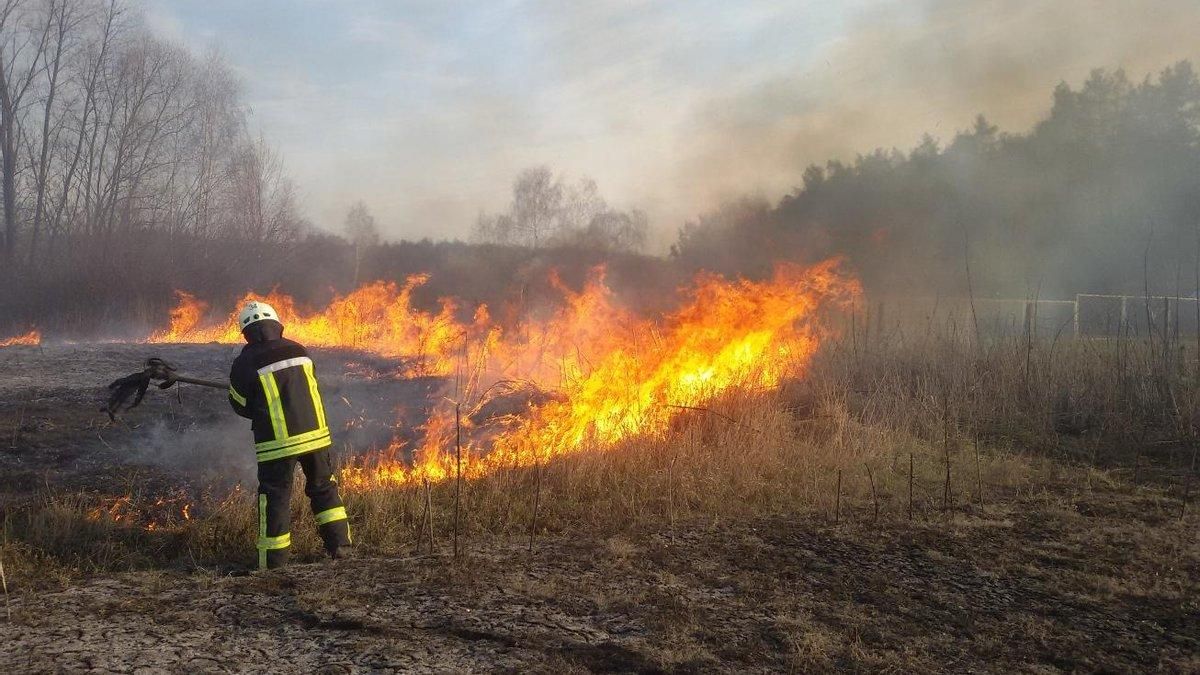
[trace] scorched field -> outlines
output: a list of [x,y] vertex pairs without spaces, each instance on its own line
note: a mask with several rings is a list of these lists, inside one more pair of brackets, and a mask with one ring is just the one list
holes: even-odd
[[254,572],[254,463],[248,431],[219,392],[180,384],[111,419],[100,410],[107,382],[159,355],[194,377],[222,379],[239,347],[228,313],[182,291],[169,323],[140,339],[70,343],[31,333],[0,349],[0,437],[5,635],[0,660],[14,670],[345,672],[356,670],[609,672],[890,670],[905,671],[1197,670],[1200,666],[1200,552],[1195,533],[1196,355],[1187,344],[1131,339],[1050,343],[1024,336],[981,338],[953,317],[930,316],[918,330],[871,320],[857,283],[832,262],[808,268],[785,266],[761,283],[698,276],[673,309],[651,317],[632,313],[610,295],[599,272],[580,289],[559,283],[560,301],[513,319],[446,301],[435,313],[414,309],[409,295],[424,279],[368,285],[321,308],[301,308],[279,293],[266,297],[283,314],[287,335],[311,347],[325,399],[358,556],[325,562],[301,493],[293,502],[296,563],[281,571]]

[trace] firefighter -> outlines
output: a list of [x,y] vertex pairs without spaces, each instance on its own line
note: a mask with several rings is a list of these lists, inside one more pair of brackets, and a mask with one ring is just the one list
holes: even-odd
[[251,420],[256,451],[259,483],[257,498],[258,526],[258,569],[276,568],[286,563],[290,545],[290,498],[295,464],[300,463],[306,479],[305,493],[308,497],[326,552],[333,558],[341,557],[352,542],[346,512],[340,497],[330,455],[331,438],[311,359],[304,346],[283,337],[283,326],[276,311],[266,303],[251,301],[241,310],[238,317],[239,327],[247,343],[233,363],[230,376],[229,400],[236,414]]

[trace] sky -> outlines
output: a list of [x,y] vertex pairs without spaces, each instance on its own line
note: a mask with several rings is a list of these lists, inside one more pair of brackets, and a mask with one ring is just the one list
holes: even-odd
[[386,238],[466,238],[479,213],[505,210],[518,171],[543,164],[571,179],[590,175],[613,207],[642,209],[650,217],[652,249],[664,250],[682,224],[728,199],[747,194],[777,199],[796,187],[806,166],[883,147],[913,147],[926,132],[945,142],[982,112],[1005,130],[1024,131],[1048,110],[1053,87],[1060,82],[1079,84],[1093,67],[1125,68],[1136,80],[1187,57],[1200,65],[1200,2],[1193,0],[746,0],[543,2],[509,0],[408,2],[377,0],[142,0],[150,29],[200,52],[216,47],[241,76],[254,130],[278,149],[313,224],[336,232],[353,202],[364,200]]

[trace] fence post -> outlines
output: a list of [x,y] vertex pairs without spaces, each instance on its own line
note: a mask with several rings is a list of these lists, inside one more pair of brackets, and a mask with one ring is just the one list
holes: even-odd
[[1169,324],[1170,308],[1168,296],[1164,295],[1163,298],[1163,310],[1162,333],[1164,349],[1166,349],[1170,342]]
[[1080,310],[1079,305],[1080,298],[1079,294],[1076,294],[1074,299],[1073,310],[1073,322],[1074,336],[1077,340],[1080,336]]

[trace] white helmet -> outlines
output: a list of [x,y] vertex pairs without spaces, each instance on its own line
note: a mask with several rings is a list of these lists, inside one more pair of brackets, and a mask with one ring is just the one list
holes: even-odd
[[238,317],[239,329],[244,330],[250,325],[256,322],[269,319],[279,321],[279,317],[275,309],[266,303],[261,301],[250,301],[240,312]]

